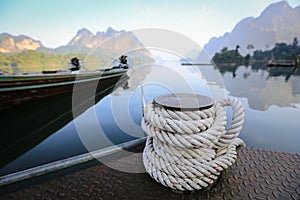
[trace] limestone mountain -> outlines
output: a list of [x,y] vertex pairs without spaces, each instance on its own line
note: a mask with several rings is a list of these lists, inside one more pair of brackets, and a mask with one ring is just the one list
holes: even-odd
[[47,50],[54,53],[89,53],[93,49],[97,47],[113,52],[117,53],[121,53],[129,49],[142,48],[143,44],[138,40],[132,32],[128,31],[129,32],[123,31],[117,31],[109,27],[105,32],[99,31],[94,35],[92,32],[85,28],[79,30],[77,33],[70,41],[67,45],[61,46],[55,49]]
[[24,35],[14,36],[10,34],[6,33],[2,33],[1,35],[0,33],[0,53],[16,53],[21,52],[25,50],[36,50],[39,48],[44,48],[40,41],[35,40],[29,37]]
[[149,50],[145,49],[143,44],[136,37],[133,32],[127,31],[117,31],[109,27],[105,33],[100,31],[95,34],[85,28],[78,31],[77,33],[66,45],[55,48],[48,48],[42,45],[41,42],[35,40],[27,36],[14,36],[6,33],[0,34],[0,70],[9,73],[15,73],[32,71],[53,70],[63,69],[68,67],[68,61],[74,56],[79,57],[86,69],[92,70],[95,69],[103,69],[112,65],[118,64],[118,59],[121,54],[124,54],[128,56],[128,63],[133,66],[140,65],[144,63],[153,62],[151,54]]
[[84,28],[80,30],[79,30],[76,35],[76,37],[75,35],[67,45],[68,46],[73,46],[77,45],[90,47],[90,48],[94,46],[92,40],[94,36],[93,33],[88,30],[89,29]]
[[228,47],[228,49],[234,49],[238,44],[240,47],[240,52],[244,55],[250,51],[246,48],[249,44],[253,45],[256,50],[263,49],[261,50],[271,49],[276,43],[280,42],[291,43],[294,37],[300,38],[300,5],[294,8],[289,5],[286,1],[281,1],[270,5],[256,18],[252,17],[248,17],[243,19],[239,22],[236,25],[230,33],[228,32],[220,37],[215,37],[211,38],[209,42],[204,46],[205,50],[212,56],[217,52],[218,52],[224,47]]
[[74,53],[88,53],[96,47],[109,51],[117,53],[121,53],[129,49],[135,49],[142,48],[143,44],[138,40],[132,32],[121,31],[117,31],[110,27],[105,31],[107,32],[99,31],[94,35],[92,32],[85,28],[79,30],[76,35],[72,38],[68,44],[55,48],[48,48],[43,46],[41,42],[24,35],[16,36],[6,33],[0,34],[0,53],[19,53],[26,50],[35,50],[39,52],[59,54]]

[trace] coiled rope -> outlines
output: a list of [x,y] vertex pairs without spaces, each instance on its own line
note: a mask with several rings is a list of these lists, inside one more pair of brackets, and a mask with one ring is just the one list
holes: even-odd
[[[153,179],[165,186],[177,190],[185,191],[188,190],[198,190],[206,187],[214,183],[218,178],[223,170],[226,169],[234,163],[237,156],[236,148],[241,145],[245,146],[244,142],[237,137],[241,131],[244,120],[244,109],[242,103],[235,98],[230,98],[215,102],[210,109],[191,111],[178,111],[159,106],[152,102],[145,107],[145,115],[142,121],[142,127],[144,131],[148,136],[143,154],[143,162],[146,170]],[[231,106],[233,111],[231,124],[229,129],[225,131],[226,121],[226,114],[224,108],[226,106]]]

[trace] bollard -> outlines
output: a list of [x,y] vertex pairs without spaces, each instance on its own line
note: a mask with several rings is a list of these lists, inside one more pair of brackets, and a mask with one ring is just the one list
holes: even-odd
[[[142,120],[142,127],[144,131],[148,136],[143,154],[143,162],[146,170],[153,179],[165,186],[174,190],[187,191],[199,190],[207,187],[213,185],[220,176],[221,172],[226,169],[234,163],[237,155],[236,148],[239,146],[245,146],[244,142],[237,137],[241,131],[244,120],[244,108],[240,101],[234,98],[230,98],[219,101],[216,101],[209,97],[196,94],[177,93],[159,96],[154,98],[152,102],[146,106],[144,116]],[[226,119],[225,106],[231,106],[233,111],[232,119],[230,127],[226,130]]]

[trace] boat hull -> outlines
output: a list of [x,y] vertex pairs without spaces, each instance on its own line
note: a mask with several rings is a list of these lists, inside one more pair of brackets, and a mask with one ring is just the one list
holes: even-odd
[[281,60],[272,60],[268,62],[267,66],[270,67],[292,67],[296,65],[295,61]]
[[[0,168],[4,166],[38,144],[64,126],[72,120],[97,103],[103,98],[114,90],[115,87],[120,87],[128,81],[128,76],[125,74],[116,74],[113,76],[106,76],[95,80],[88,79],[83,82],[76,82],[72,84],[66,84],[62,86],[40,87],[37,85],[35,89],[21,90],[14,92],[10,91],[6,102],[1,99],[2,109],[0,113],[1,128],[0,155],[1,159],[0,164]],[[78,92],[75,100],[73,91]],[[13,98],[20,99],[17,103]],[[117,85],[116,83],[121,83]]]
[[[119,70],[119,71],[107,73],[103,73],[97,72],[98,73],[80,74],[76,75],[72,74],[64,75],[34,76],[29,76],[1,77],[0,86],[0,110],[6,109],[29,102],[35,101],[49,97],[67,93],[82,92],[90,94],[95,94],[100,92],[104,89],[115,84],[126,72],[126,70]],[[83,97],[79,97],[84,99],[89,98],[83,95]]]

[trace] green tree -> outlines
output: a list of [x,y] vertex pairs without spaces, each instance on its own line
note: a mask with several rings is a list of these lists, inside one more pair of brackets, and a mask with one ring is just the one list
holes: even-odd
[[228,47],[223,47],[221,51],[223,53],[228,51]]
[[292,45],[293,46],[295,47],[298,46],[298,40],[296,36],[293,40]]
[[237,48],[234,50],[229,50],[227,49],[229,48],[225,47],[221,50],[221,52],[215,54],[213,58],[213,61],[218,64],[233,64],[238,65],[243,64],[244,59],[243,56],[240,55],[237,49],[239,48]]
[[273,49],[264,51],[260,50],[254,51],[253,56],[253,60],[260,61],[267,61],[271,59],[280,60],[296,60],[298,56],[299,54],[300,56],[300,47],[299,47],[297,38],[296,37],[292,40],[294,41],[290,44],[282,43],[276,43],[274,48]]
[[254,47],[252,44],[248,44],[247,47],[248,51],[249,49],[249,54],[251,50],[255,48]]
[[250,64],[251,58],[250,54],[249,53],[245,56],[244,61],[245,59],[245,65],[248,66]]

